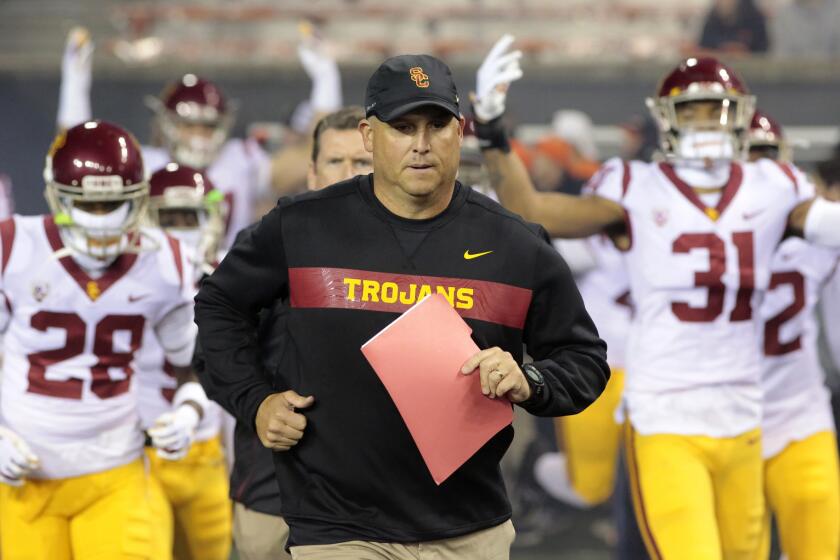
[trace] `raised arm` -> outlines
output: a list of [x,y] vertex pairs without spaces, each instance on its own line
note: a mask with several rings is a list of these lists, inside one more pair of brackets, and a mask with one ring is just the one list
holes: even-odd
[[91,113],[90,91],[92,75],[93,42],[87,29],[75,26],[68,34],[62,59],[60,88],[57,121],[58,130],[66,130],[76,125],[91,119]]
[[305,186],[311,151],[311,136],[317,122],[324,116],[341,109],[343,96],[340,71],[333,53],[333,46],[322,38],[315,27],[310,22],[304,22],[299,26],[300,40],[297,51],[300,62],[312,85],[309,98],[305,107],[299,106],[298,111],[304,122],[292,123],[304,137],[301,142],[282,149],[273,156],[271,163],[271,184],[276,195],[283,196],[291,194]]
[[476,91],[471,97],[476,121],[476,131],[489,174],[491,186],[495,189],[502,204],[530,221],[541,224],[553,237],[584,237],[601,232],[613,225],[622,223],[624,219],[623,209],[618,203],[597,196],[579,197],[555,193],[544,193],[536,191],[523,164],[517,155],[511,151],[502,121],[507,93],[511,82],[523,76],[519,65],[520,51],[507,52],[515,39],[511,35],[505,35],[495,44],[477,72]]
[[490,178],[490,184],[496,191],[502,204],[507,208],[521,215],[528,220],[542,225],[552,237],[573,238],[587,237],[604,231],[612,226],[623,223],[624,213],[621,205],[611,200],[594,195],[588,196],[574,196],[561,193],[547,193],[536,191],[523,164],[517,155],[511,151],[506,152],[502,149],[494,148],[483,150],[483,154]]

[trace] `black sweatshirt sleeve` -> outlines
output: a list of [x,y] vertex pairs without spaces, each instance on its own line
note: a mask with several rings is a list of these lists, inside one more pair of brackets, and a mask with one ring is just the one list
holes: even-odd
[[534,295],[529,310],[524,333],[527,350],[534,360],[534,366],[542,373],[545,380],[545,388],[541,397],[521,404],[527,411],[538,416],[558,416],[578,413],[594,402],[604,389],[611,373],[606,360],[606,343],[599,338],[595,325],[588,314],[568,266],[550,244],[541,242],[535,270]]
[[259,406],[264,399],[275,391],[263,375],[257,338],[258,313],[264,308],[274,305],[276,300],[288,292],[288,272],[283,247],[279,205],[265,216],[256,227],[249,228],[242,234],[214,273],[203,282],[195,300],[195,319],[199,329],[199,340],[204,356],[205,367],[202,380],[209,397],[233,414],[239,421],[252,426]]

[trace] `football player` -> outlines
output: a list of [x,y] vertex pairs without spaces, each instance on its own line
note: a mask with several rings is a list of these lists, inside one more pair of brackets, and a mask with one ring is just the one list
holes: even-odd
[[[167,85],[158,97],[147,97],[147,103],[154,112],[153,127],[161,146],[143,146],[143,154],[147,171],[154,172],[173,161],[203,170],[224,196],[227,215],[225,247],[232,242],[237,232],[253,221],[256,205],[260,198],[268,194],[271,170],[270,159],[255,140],[230,138],[230,132],[235,119],[235,108],[216,84],[192,74],[187,74]],[[62,66],[62,80],[58,114],[59,127],[68,128],[91,117],[90,95],[92,42],[86,31],[75,29],[69,34]]]
[[[764,526],[761,559],[770,556],[770,512],[775,516],[782,552],[791,560],[809,560],[836,559],[840,554],[840,472],[834,422],[828,390],[818,356],[817,342],[819,330],[815,311],[822,294],[822,287],[837,275],[840,251],[815,246],[798,237],[789,237],[782,242],[773,257],[768,290],[760,307],[760,315],[764,323],[762,346],[764,403],[762,425],[765,488],[768,510]],[[756,110],[748,136],[749,160],[764,158],[778,160],[794,177],[798,172],[787,163],[788,151],[781,126],[767,114]]]
[[474,104],[477,117],[485,124],[486,159],[502,202],[559,237],[579,237],[619,229],[629,237],[625,255],[635,312],[628,344],[624,401],[629,468],[634,488],[637,517],[651,557],[672,559],[752,558],[758,546],[764,508],[760,435],[762,396],[756,302],[768,285],[773,252],[786,231],[820,245],[840,247],[840,205],[813,196],[786,168],[766,159],[753,163],[738,163],[755,104],[744,82],[732,69],[711,57],[688,57],[665,76],[648,105],[660,128],[665,161],[654,163],[609,160],[590,182],[593,195],[581,197],[535,192],[520,162],[506,150],[507,144],[495,123],[504,111],[510,56],[502,52],[480,77]]
[[[175,555],[179,559],[228,560],[231,543],[231,509],[227,471],[221,441],[222,409],[214,403],[210,403],[200,424],[196,429],[192,446],[175,453],[147,448],[146,454],[151,468],[154,512],[159,514],[171,547],[173,534]],[[220,208],[221,196],[207,177],[196,169],[174,163],[170,163],[150,176],[149,222],[178,240],[193,261],[197,274],[210,274],[216,263],[217,251],[224,229]],[[138,351],[136,364],[139,374],[140,415],[144,429],[152,429],[158,418],[170,408],[177,383],[163,347],[153,338]],[[198,279],[187,279],[194,284]]]
[[149,198],[140,148],[132,135],[112,123],[89,121],[58,134],[49,151],[44,172],[50,216],[15,217],[0,224],[0,283],[4,304],[0,310],[0,330],[4,332],[0,444],[0,481],[8,485],[0,510],[3,560],[94,558],[135,559],[169,558],[170,553],[161,546],[148,501],[148,481],[141,458],[144,438],[139,422],[133,364],[135,352],[153,338],[158,341],[179,382],[170,406],[149,431],[156,448],[175,455],[188,448],[208,401],[189,369],[196,332],[192,319],[191,266],[176,240],[137,225]]

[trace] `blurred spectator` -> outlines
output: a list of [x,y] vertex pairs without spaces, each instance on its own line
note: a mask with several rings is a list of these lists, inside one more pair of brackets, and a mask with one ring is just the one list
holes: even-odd
[[560,110],[555,112],[552,121],[553,134],[557,137],[573,145],[582,156],[591,160],[598,160],[598,154],[594,139],[594,135],[592,122],[590,118],[586,113],[576,110]]
[[518,156],[528,170],[532,169],[533,161],[533,149],[527,145],[515,139],[511,139],[510,142],[511,148]]
[[774,47],[773,51],[777,56],[791,58],[832,58],[840,55],[840,2],[836,0],[794,0],[779,11],[772,22],[771,34]]
[[718,51],[741,53],[762,53],[768,51],[768,37],[765,16],[752,0],[716,0],[706,17],[699,43],[700,48]]
[[537,143],[532,152],[529,170],[536,188],[542,191],[557,191],[572,194],[578,194],[585,183],[599,169],[599,163],[582,155],[575,146],[564,140],[554,137],[547,137]]

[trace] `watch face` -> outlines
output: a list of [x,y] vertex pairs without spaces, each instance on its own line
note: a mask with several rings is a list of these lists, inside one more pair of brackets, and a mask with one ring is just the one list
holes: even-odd
[[541,374],[532,366],[528,366],[524,368],[525,372],[529,379],[538,384],[543,382]]

